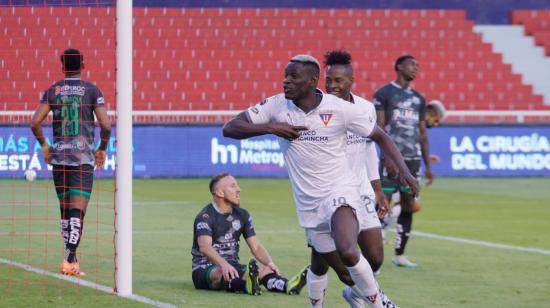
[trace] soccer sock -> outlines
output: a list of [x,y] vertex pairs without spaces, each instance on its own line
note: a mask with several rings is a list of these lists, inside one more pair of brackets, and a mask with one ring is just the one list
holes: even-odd
[[398,217],[400,215],[401,211],[401,207],[400,203],[396,203],[391,209],[391,217]]
[[239,277],[240,278],[234,278],[227,282],[224,279],[223,283],[224,287],[227,292],[238,293],[242,293],[246,292],[246,281]]
[[266,275],[261,279],[261,283],[265,286],[264,287],[270,291],[275,292],[280,292],[287,293],[288,279],[285,278],[274,273],[271,273]]
[[61,215],[60,224],[60,229],[64,244],[66,245],[68,240],[69,234],[69,211],[68,206],[64,205],[63,204],[60,208]]
[[409,238],[412,225],[412,218],[413,214],[410,212],[401,211],[397,221],[397,233],[395,243],[395,255],[400,255],[404,254],[406,244]]
[[71,263],[77,261],[76,256],[76,251],[80,241],[82,233],[83,225],[83,212],[79,209],[71,209],[69,212],[69,225],[68,230],[69,236],[68,241],[66,245],[66,260]]
[[353,281],[354,281],[355,285],[354,287],[359,294],[361,294],[363,299],[366,300],[370,307],[382,307],[380,301],[378,297],[378,287],[376,282],[371,268],[369,264],[365,258],[360,254],[360,259],[358,263],[353,266],[347,268]]
[[69,220],[67,219],[60,219],[60,229],[62,238],[65,245],[66,246],[68,241],[69,233]]
[[320,276],[315,274],[308,268],[307,275],[307,282],[308,294],[311,308],[316,308],[323,307],[324,298],[326,289],[328,284],[328,275],[326,274]]

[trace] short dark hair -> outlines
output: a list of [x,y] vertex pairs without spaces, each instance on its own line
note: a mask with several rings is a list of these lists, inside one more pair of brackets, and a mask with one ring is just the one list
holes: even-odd
[[404,55],[397,58],[397,59],[394,66],[395,71],[399,71],[398,70],[397,66],[402,63],[410,59],[415,59],[415,57],[411,55]]
[[226,172],[215,175],[210,181],[209,186],[210,193],[213,194],[215,193],[214,190],[215,185],[222,179],[228,176],[230,176],[230,174]]
[[78,49],[69,48],[64,51],[60,58],[61,61],[63,65],[63,69],[64,73],[80,72],[82,67],[83,57],[83,56]]
[[351,63],[352,58],[349,52],[342,50],[335,50],[331,51],[328,51],[325,55],[325,60],[324,62],[325,66],[338,65],[350,65]]

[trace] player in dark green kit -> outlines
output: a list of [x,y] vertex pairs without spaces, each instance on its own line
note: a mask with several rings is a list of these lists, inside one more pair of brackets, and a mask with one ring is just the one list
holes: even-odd
[[[92,191],[94,166],[102,167],[106,157],[106,148],[110,137],[111,127],[105,108],[103,94],[94,84],[80,79],[80,71],[84,68],[83,57],[77,49],[67,49],[61,56],[62,68],[66,78],[55,83],[45,91],[31,122],[31,129],[41,146],[45,161],[53,166],[53,177],[57,195],[60,203],[61,217],[60,221],[61,233],[65,246],[65,255],[60,270],[63,275],[84,275],[77,260],[76,251],[81,239],[83,228],[83,221],[90,196]],[[41,125],[51,110],[53,114],[53,143],[51,146],[44,136]],[[99,148],[95,149],[95,126],[94,113],[101,127]]]
[[[261,294],[260,283],[264,285],[269,291],[291,294],[299,294],[306,283],[307,267],[298,274],[289,280],[281,275],[278,268],[273,262],[268,252],[260,242],[255,233],[252,218],[246,210],[240,207],[240,188],[234,177],[227,173],[222,173],[212,177],[209,188],[214,200],[202,209],[195,218],[192,252],[192,279],[196,289],[208,289],[213,290],[224,289],[229,292],[244,293],[255,295]],[[251,259],[247,265],[241,264],[239,258],[240,238],[242,234],[253,255],[263,266],[258,265],[255,259]]]
[[[396,144],[412,174],[417,177],[420,169],[421,159],[424,160],[426,184],[430,185],[433,180],[430,161],[429,146],[426,130],[426,105],[424,97],[419,93],[410,87],[410,82],[415,79],[418,69],[418,64],[414,56],[406,55],[397,59],[394,67],[397,74],[396,80],[384,86],[375,92],[373,102],[376,108],[378,125],[386,130]],[[386,177],[383,183],[384,191],[389,194],[399,190],[402,209],[397,221],[397,234],[395,244],[395,255],[392,261],[395,265],[412,268],[417,266],[405,257],[404,252],[411,231],[413,210],[415,198],[409,187],[400,186],[396,180],[398,173],[397,169],[391,160],[383,158],[380,165],[385,168],[381,173]]]

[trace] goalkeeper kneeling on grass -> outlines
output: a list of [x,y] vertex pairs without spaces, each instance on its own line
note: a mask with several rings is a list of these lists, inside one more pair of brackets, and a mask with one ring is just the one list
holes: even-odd
[[[234,177],[227,173],[215,175],[210,181],[209,188],[214,200],[202,209],[195,218],[192,254],[192,279],[196,289],[206,289],[215,290],[224,289],[229,292],[244,293],[254,295],[261,295],[261,283],[269,291],[291,294],[299,294],[306,283],[307,267],[290,280],[282,276],[267,251],[260,242],[255,233],[252,218],[246,210],[240,207],[240,188]],[[239,255],[240,237],[242,233],[253,255],[257,259],[252,258],[247,265],[240,264]]]

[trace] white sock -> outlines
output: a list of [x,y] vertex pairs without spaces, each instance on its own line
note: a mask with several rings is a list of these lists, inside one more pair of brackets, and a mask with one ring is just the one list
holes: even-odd
[[398,203],[397,205],[394,205],[391,210],[391,218],[392,216],[395,220],[400,215],[401,211],[401,207]]
[[62,237],[65,245],[67,244],[69,236],[68,228],[69,224],[69,220],[67,219],[60,219],[60,228]]
[[378,287],[376,282],[371,268],[369,264],[365,258],[361,254],[359,262],[355,265],[351,267],[347,267],[351,277],[355,284],[354,289],[357,293],[359,293],[369,306],[379,308],[383,307],[380,299],[378,295]]
[[327,274],[320,276],[315,274],[308,268],[307,275],[307,282],[308,294],[311,308],[318,308],[323,307],[324,298],[326,289],[328,284],[328,276]]
[[362,293],[360,289],[356,286],[358,285],[353,285],[355,286],[351,287],[352,291],[351,294],[353,298],[361,298],[359,299],[363,300],[363,297],[361,293]]

